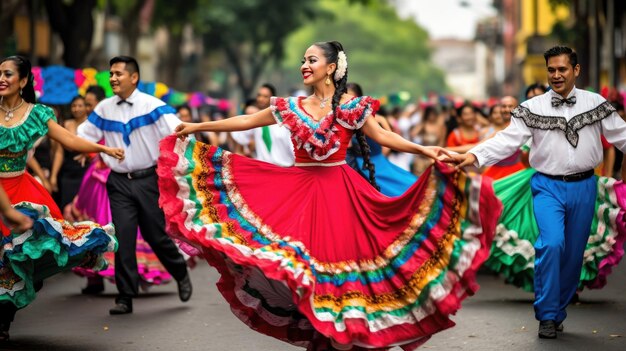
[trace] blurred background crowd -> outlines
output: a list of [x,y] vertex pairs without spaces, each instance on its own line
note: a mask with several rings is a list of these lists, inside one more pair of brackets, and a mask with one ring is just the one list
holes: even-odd
[[[0,56],[26,55],[36,67],[36,89],[42,102],[53,107],[61,124],[74,133],[100,100],[112,94],[107,80],[109,58],[125,53],[138,59],[142,69],[140,88],[176,107],[182,121],[205,121],[221,119],[269,106],[269,96],[309,96],[302,85],[299,67],[302,53],[312,41],[339,40],[347,50],[350,80],[359,83],[366,93],[382,101],[379,115],[385,118],[392,131],[420,144],[444,146],[461,153],[507,126],[512,111],[521,101],[548,90],[543,51],[558,43],[576,48],[582,68],[577,87],[599,92],[614,105],[622,117],[626,83],[626,4],[616,0],[475,0],[471,1],[443,0],[436,2],[400,0],[319,0],[302,2],[287,0],[191,0],[180,3],[162,0],[5,0],[0,3]],[[71,153],[44,139],[40,141],[28,166],[50,192],[68,217],[72,216],[70,204],[77,191],[86,168]],[[254,141],[238,144],[229,133],[201,133],[196,138],[235,152],[256,157]],[[382,150],[392,163],[419,176],[428,162],[416,156]],[[605,160],[597,174],[619,177],[620,153],[605,142]],[[527,166],[526,153],[522,150],[504,165],[510,170]],[[487,175],[497,178],[505,173],[491,170]]]

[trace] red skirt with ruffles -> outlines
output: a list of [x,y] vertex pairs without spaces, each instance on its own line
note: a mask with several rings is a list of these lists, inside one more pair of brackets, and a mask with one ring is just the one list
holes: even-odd
[[455,324],[448,318],[459,309],[462,300],[476,291],[475,272],[488,256],[501,206],[488,179],[469,176],[439,162],[429,169],[402,196],[390,198],[380,193],[347,165],[283,168],[237,155],[193,140],[180,140],[171,135],[162,141],[158,168],[161,206],[164,210],[169,234],[201,250],[204,256],[221,274],[218,287],[236,315],[253,329],[296,345],[315,348],[320,338],[367,349],[385,349],[396,345],[411,351],[434,334]]

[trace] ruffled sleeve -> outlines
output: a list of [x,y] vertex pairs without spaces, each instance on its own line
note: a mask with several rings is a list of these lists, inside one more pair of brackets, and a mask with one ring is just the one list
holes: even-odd
[[341,107],[341,112],[337,119],[338,123],[345,128],[354,130],[361,128],[367,119],[366,117],[375,115],[379,108],[380,102],[372,97],[366,96],[360,96],[352,99],[345,103]]
[[19,124],[8,128],[0,128],[0,150],[8,150],[11,152],[19,152],[26,149],[31,149],[36,141],[41,137],[47,134],[48,130],[47,122],[51,119],[56,120],[55,114],[51,108],[47,106],[39,104],[35,104],[25,120]]
[[288,98],[278,97],[270,97],[270,108],[272,112],[274,118],[279,125],[282,125],[291,113],[290,111]]

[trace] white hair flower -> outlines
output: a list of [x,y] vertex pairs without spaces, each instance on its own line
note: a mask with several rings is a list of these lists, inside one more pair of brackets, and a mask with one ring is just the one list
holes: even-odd
[[347,63],[347,59],[346,55],[344,51],[340,51],[338,54],[337,67],[335,72],[334,73],[334,80],[337,81],[341,80],[345,75],[347,71],[348,64]]

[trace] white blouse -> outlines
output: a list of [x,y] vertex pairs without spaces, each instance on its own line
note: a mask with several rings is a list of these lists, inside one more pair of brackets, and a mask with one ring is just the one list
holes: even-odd
[[601,135],[620,150],[626,153],[626,124],[607,101],[598,94],[574,88],[567,97],[576,96],[576,103],[572,105],[563,104],[554,108],[551,102],[553,97],[562,98],[553,90],[524,102],[513,111],[510,125],[490,139],[468,151],[477,157],[477,166],[485,166],[492,165],[512,154],[531,138],[530,151],[530,165],[539,172],[551,175],[568,175],[593,169],[601,163],[603,158]]

